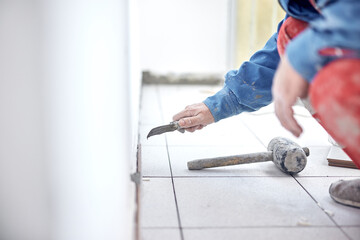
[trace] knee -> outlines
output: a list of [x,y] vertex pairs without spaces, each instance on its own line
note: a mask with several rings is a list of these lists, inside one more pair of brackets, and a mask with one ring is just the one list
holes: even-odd
[[337,102],[342,104],[348,103],[353,106],[356,105],[360,106],[360,59],[339,59],[341,60],[336,60],[323,67],[314,78],[310,88],[310,98],[312,103],[314,107],[319,108],[324,104]]
[[347,141],[346,138],[351,139],[350,136],[352,136],[359,139],[360,135],[360,59],[340,59],[332,62],[325,66],[315,77],[310,87],[309,93],[311,103],[324,127],[331,135],[335,135],[338,141],[342,142]]

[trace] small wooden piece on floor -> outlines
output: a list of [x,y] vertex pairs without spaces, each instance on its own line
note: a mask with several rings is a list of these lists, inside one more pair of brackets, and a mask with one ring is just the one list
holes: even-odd
[[356,165],[352,161],[349,157],[340,147],[336,146],[331,146],[330,150],[327,157],[329,167],[330,166],[353,168],[357,169]]

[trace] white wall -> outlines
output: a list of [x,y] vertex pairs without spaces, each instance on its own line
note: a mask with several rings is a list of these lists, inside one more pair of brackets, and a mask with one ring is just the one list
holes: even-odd
[[0,8],[0,144],[0,239],[8,240],[33,239],[49,239],[50,229],[50,213],[48,208],[50,203],[47,170],[47,162],[44,155],[44,148],[45,140],[43,134],[43,115],[42,98],[41,57],[40,52],[42,39],[41,34],[41,3],[37,1],[27,1],[0,1]]
[[[128,77],[131,91],[129,91],[130,95],[130,109],[131,119],[130,123],[132,131],[131,132],[132,139],[131,140],[131,148],[133,151],[131,156],[133,159],[137,152],[133,150],[137,149],[138,139],[139,115],[140,105],[141,79],[140,54],[140,44],[139,29],[140,25],[139,18],[139,7],[138,0],[130,0],[128,3],[129,14],[128,19],[129,19],[128,30],[129,35],[128,48],[128,52],[129,75]],[[136,159],[131,160],[131,171],[135,172],[137,167],[135,163],[136,163]]]
[[226,71],[230,65],[229,60],[229,48],[230,41],[228,32],[230,19],[229,0],[139,0],[140,16],[140,35],[141,57],[141,68],[144,70],[150,70],[162,73],[172,72],[179,73],[185,72],[200,73],[222,73]]
[[129,48],[129,8],[128,1],[108,0],[16,0],[18,1],[0,1],[0,187],[0,239],[12,240],[43,239],[75,240],[108,239],[129,239],[133,238],[135,197],[134,185],[130,180],[130,174],[134,164],[134,145],[137,136],[133,122],[137,116],[138,109],[132,107],[138,100],[139,86],[134,58],[129,58],[129,54],[134,52],[134,47]]

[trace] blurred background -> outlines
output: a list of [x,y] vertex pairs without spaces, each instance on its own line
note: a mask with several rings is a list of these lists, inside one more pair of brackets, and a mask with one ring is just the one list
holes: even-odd
[[1,0],[0,5],[0,224],[0,239],[8,240],[45,239],[73,240],[88,239],[136,239],[137,190],[136,183],[142,173],[137,173],[137,162],[139,107],[143,71],[166,76],[170,74],[201,74],[205,80],[207,75],[215,74],[224,75],[228,70],[236,68],[257,49],[261,48],[276,29],[277,23],[285,16],[275,0],[194,0]]
[[248,60],[253,53],[263,47],[269,37],[276,32],[278,23],[284,18],[285,14],[276,0],[229,0],[225,1],[219,0],[198,0],[194,1],[188,0],[179,1],[153,0],[139,0],[141,65],[141,69],[163,73],[182,73],[186,72],[195,73],[225,73],[230,69],[237,69],[243,61]]

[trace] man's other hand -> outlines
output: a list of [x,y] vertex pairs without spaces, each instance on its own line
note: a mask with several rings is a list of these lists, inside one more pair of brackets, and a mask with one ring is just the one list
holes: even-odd
[[208,125],[214,122],[214,119],[208,107],[203,103],[197,103],[187,106],[185,109],[173,116],[173,120],[175,121],[179,121],[179,125],[187,131],[192,132],[196,131],[194,130],[199,130]]
[[274,101],[275,107],[275,111],[276,115],[284,128],[285,128],[298,138],[302,132],[302,129],[294,117],[294,113],[292,107],[295,103],[298,97],[303,98],[307,96],[308,88],[308,82],[299,74],[292,67],[287,59],[286,55],[284,55],[276,72],[274,78],[272,89],[272,93]]

